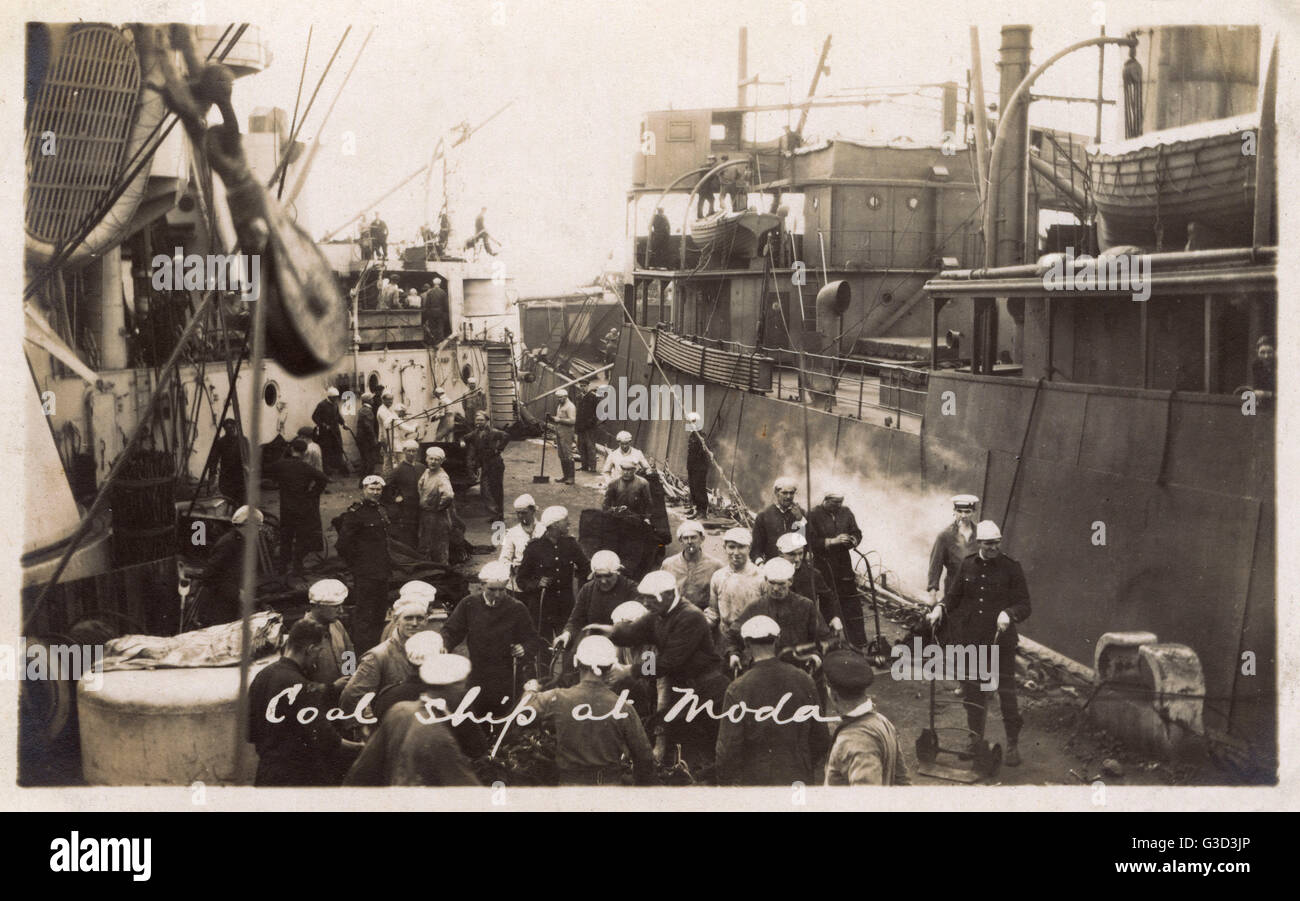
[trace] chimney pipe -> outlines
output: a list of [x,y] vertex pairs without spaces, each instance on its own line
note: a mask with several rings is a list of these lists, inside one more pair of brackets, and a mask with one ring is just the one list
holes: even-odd
[[950,81],[942,84],[942,129],[941,134],[958,136],[957,124],[958,84]]
[[747,27],[742,26],[739,30],[738,51],[737,106],[747,106],[747,95],[746,82],[748,78],[747,65]]

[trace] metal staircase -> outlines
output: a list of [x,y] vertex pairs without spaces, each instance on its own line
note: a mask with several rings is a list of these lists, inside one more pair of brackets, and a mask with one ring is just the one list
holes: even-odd
[[492,342],[484,345],[486,360],[488,398],[492,427],[503,428],[515,422],[517,417],[516,407],[518,398],[515,372],[510,343]]

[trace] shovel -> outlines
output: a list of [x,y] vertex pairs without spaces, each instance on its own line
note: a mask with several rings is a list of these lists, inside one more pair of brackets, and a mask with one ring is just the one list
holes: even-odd
[[545,465],[547,442],[547,433],[544,427],[542,439],[543,443],[543,450],[541,460],[541,468],[539,474],[532,478],[532,482],[536,484],[543,484],[551,482],[550,476],[545,475]]

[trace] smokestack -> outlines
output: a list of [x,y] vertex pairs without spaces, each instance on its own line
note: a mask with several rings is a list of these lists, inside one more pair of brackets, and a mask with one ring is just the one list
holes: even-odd
[[[1000,176],[997,208],[1001,219],[996,228],[997,245],[994,249],[994,266],[1020,265],[1026,262],[1025,241],[1027,191],[1028,103],[1021,103],[1011,116],[1003,121],[1001,128],[1006,129],[1006,145],[1004,169]],[[1002,28],[1002,40],[999,56],[1000,79],[999,96],[999,114],[1004,116],[1007,105],[1017,86],[1030,73],[1031,25],[1009,25]]]
[[958,136],[957,125],[958,84],[950,81],[942,84],[942,129],[941,134]]
[[743,26],[739,28],[738,51],[738,68],[737,87],[738,93],[737,106],[746,106],[746,82],[748,77],[747,68],[747,28]]

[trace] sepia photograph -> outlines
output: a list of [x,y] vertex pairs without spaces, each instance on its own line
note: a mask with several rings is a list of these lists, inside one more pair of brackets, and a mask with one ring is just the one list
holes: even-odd
[[[21,284],[0,342],[8,383],[4,475],[9,495],[0,673],[9,684],[3,795],[9,810],[957,810],[1293,809],[1286,756],[1284,540],[1279,369],[1297,329],[1278,304],[1289,244],[1285,168],[1296,130],[1290,49],[1300,18],[1284,0],[1249,2],[678,2],[296,4],[136,3],[9,7],[5,135],[24,150],[7,171],[8,253]],[[76,831],[44,852],[54,872],[108,866]]]

